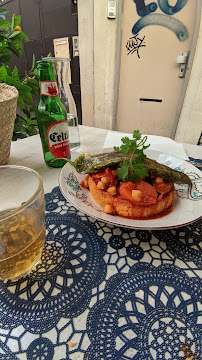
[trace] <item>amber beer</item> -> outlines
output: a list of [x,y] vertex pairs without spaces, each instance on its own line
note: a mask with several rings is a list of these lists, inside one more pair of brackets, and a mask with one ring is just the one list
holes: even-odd
[[23,213],[16,214],[13,218],[6,221],[0,226],[1,251],[0,258],[0,278],[5,279],[14,279],[18,278],[23,274],[27,274],[37,264],[41,257],[45,236],[45,223],[41,226],[37,221],[38,215],[42,218],[44,210],[42,207],[41,214],[38,214],[36,217],[36,213],[30,209],[26,209]]
[[55,78],[55,72],[58,70],[52,67],[57,65],[50,61],[42,60],[37,63],[39,77],[40,95],[40,99],[37,111],[37,118],[41,140],[45,161],[48,166],[55,167],[61,167],[67,162],[63,158],[70,158],[70,151],[69,134],[67,118],[67,114],[65,109],[59,98],[57,82]]
[[0,279],[13,280],[26,275],[35,267],[41,258],[43,247],[45,240],[45,212],[44,197],[43,182],[41,176],[35,171],[26,167],[11,165],[0,166],[0,250]]

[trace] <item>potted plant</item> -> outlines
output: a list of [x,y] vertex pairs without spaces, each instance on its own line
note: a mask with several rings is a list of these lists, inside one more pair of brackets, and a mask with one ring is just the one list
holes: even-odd
[[31,70],[22,77],[20,77],[16,66],[11,71],[10,65],[11,55],[19,56],[22,55],[22,41],[28,41],[28,38],[22,30],[20,26],[21,22],[21,16],[19,15],[13,14],[12,18],[12,22],[6,21],[5,16],[8,11],[6,9],[0,8],[0,83],[4,83],[10,86],[14,86],[18,90],[17,111],[14,124],[12,141],[20,137],[30,136],[38,133],[38,128],[36,120],[36,108],[33,102],[33,96],[38,95],[38,79],[37,70],[35,67],[35,58],[33,54],[33,61]]

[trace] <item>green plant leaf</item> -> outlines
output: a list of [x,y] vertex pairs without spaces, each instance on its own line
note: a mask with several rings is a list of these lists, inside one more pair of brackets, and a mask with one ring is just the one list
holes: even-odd
[[36,112],[37,108],[38,107],[32,106],[34,107],[30,107],[29,111],[31,112],[29,113]]
[[9,29],[9,28],[11,25],[12,24],[8,21],[4,20],[0,20],[0,25],[1,29],[5,30],[3,29]]
[[9,37],[9,39],[13,38],[17,36],[22,32],[20,31],[14,31]]
[[20,25],[21,21],[21,15],[19,15],[13,14],[12,19],[12,29],[15,29],[16,26]]
[[33,115],[29,118],[32,120],[37,120],[37,116],[33,116]]
[[7,46],[9,50],[17,56],[19,56],[21,54],[20,50],[16,49],[16,46],[15,48],[11,42],[8,42]]
[[[5,30],[1,29],[0,30],[0,40],[1,42],[5,41],[6,37],[7,39],[7,34]],[[1,46],[2,46],[2,42],[0,45]]]
[[5,81],[7,75],[7,71],[5,67],[6,66],[2,66],[0,69],[0,82],[5,82]]
[[17,135],[14,133],[13,132],[12,141],[17,141]]
[[21,38],[27,42],[29,41],[29,40],[26,34],[22,31],[19,33],[21,34]]
[[11,78],[13,77],[7,74],[6,79],[6,83],[9,85],[14,86],[19,90],[21,86],[20,80],[19,82],[18,80]]
[[31,87],[30,87],[27,85],[20,83],[20,87],[21,93],[25,94],[26,93],[31,91],[32,90]]
[[31,117],[29,116],[31,115],[27,108],[23,108],[23,112],[25,113],[27,117]]
[[5,55],[0,54],[0,65],[1,63],[4,64],[8,64],[10,60],[11,56],[10,54],[3,54]]
[[38,133],[38,125],[36,121],[31,118],[28,117],[24,118],[20,115],[17,115],[14,127],[14,140],[16,136],[18,138],[29,136],[30,136],[34,135]]
[[33,96],[39,92],[38,85],[38,73],[36,67],[35,55],[33,55],[32,67],[26,76],[28,78],[25,82],[25,77],[22,79],[19,75],[18,68],[15,66],[13,70],[10,69],[10,61],[12,54],[19,57],[22,53],[22,45],[23,41],[29,41],[27,35],[22,31],[16,31],[15,28],[21,24],[21,15],[12,14],[12,23],[6,20],[5,17],[8,11],[6,9],[0,8],[0,82],[4,82],[9,85],[16,87],[19,93],[17,103],[18,105],[17,109],[25,116],[17,115],[16,117],[13,134],[13,140],[38,133],[38,125],[36,119],[36,108],[33,104]]
[[21,110],[23,110],[24,106],[24,102],[21,96],[18,96],[18,98],[17,102],[20,107]]
[[8,10],[4,9],[5,8],[0,8],[0,18],[4,18],[3,19],[5,18],[5,14],[8,13]]
[[12,73],[12,78],[19,81],[19,75],[17,67],[15,66]]
[[12,43],[15,48],[18,48],[16,49],[22,48],[22,40],[20,34],[22,33],[19,31],[14,31],[14,33],[19,33],[12,37],[9,37],[9,39]]
[[7,73],[8,75],[12,77],[12,72],[9,67],[8,65],[4,66],[6,67]]
[[38,70],[36,68],[33,72],[34,75],[37,76],[38,76]]
[[26,93],[21,93],[21,96],[24,102],[30,105],[33,105],[33,100],[32,95],[28,92]]
[[33,53],[32,66],[30,71],[31,73],[34,69],[36,65],[35,55]]

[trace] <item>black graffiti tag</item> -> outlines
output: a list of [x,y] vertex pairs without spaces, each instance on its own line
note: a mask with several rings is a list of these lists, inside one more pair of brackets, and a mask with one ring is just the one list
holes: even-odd
[[132,37],[127,41],[126,48],[128,52],[127,51],[127,55],[132,54],[135,52],[137,53],[138,58],[140,58],[139,53],[140,46],[141,47],[146,47],[146,45],[144,43],[145,35],[142,39],[138,37],[138,34],[136,34],[136,35]]

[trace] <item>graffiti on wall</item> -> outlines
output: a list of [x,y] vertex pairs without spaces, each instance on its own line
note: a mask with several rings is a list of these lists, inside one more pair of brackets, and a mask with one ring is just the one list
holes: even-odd
[[139,51],[140,47],[144,47],[146,46],[144,42],[145,36],[141,39],[142,38],[138,37],[138,34],[137,34],[132,37],[131,36],[127,42],[126,47],[127,51],[127,55],[132,54],[136,52],[138,57],[139,58],[140,58]]
[[[139,33],[144,27],[152,25],[157,25],[165,27],[172,31],[177,37],[179,41],[185,41],[188,37],[188,31],[186,26],[179,20],[172,16],[181,10],[182,10],[188,1],[189,0],[176,0],[176,4],[173,6],[169,4],[169,0],[158,0],[158,5],[155,1],[145,6],[145,0],[133,0],[136,5],[137,14],[141,17],[134,25],[131,32],[135,35]],[[158,6],[163,13],[163,14],[159,13],[155,13],[158,7]]]
[[[126,45],[127,55],[136,53],[139,59],[140,58],[139,49],[146,46],[144,41],[146,36],[140,38],[139,34],[141,30],[147,26],[156,25],[165,27],[173,32],[177,37],[179,41],[184,41],[189,37],[188,31],[185,25],[179,20],[172,16],[184,8],[188,0],[177,0],[174,6],[170,5],[168,0],[158,0],[158,3],[153,1],[146,5],[144,0],[133,0],[136,6],[137,13],[140,18],[134,25],[132,29],[132,33],[134,36],[130,37]],[[159,6],[161,13],[155,13]]]

